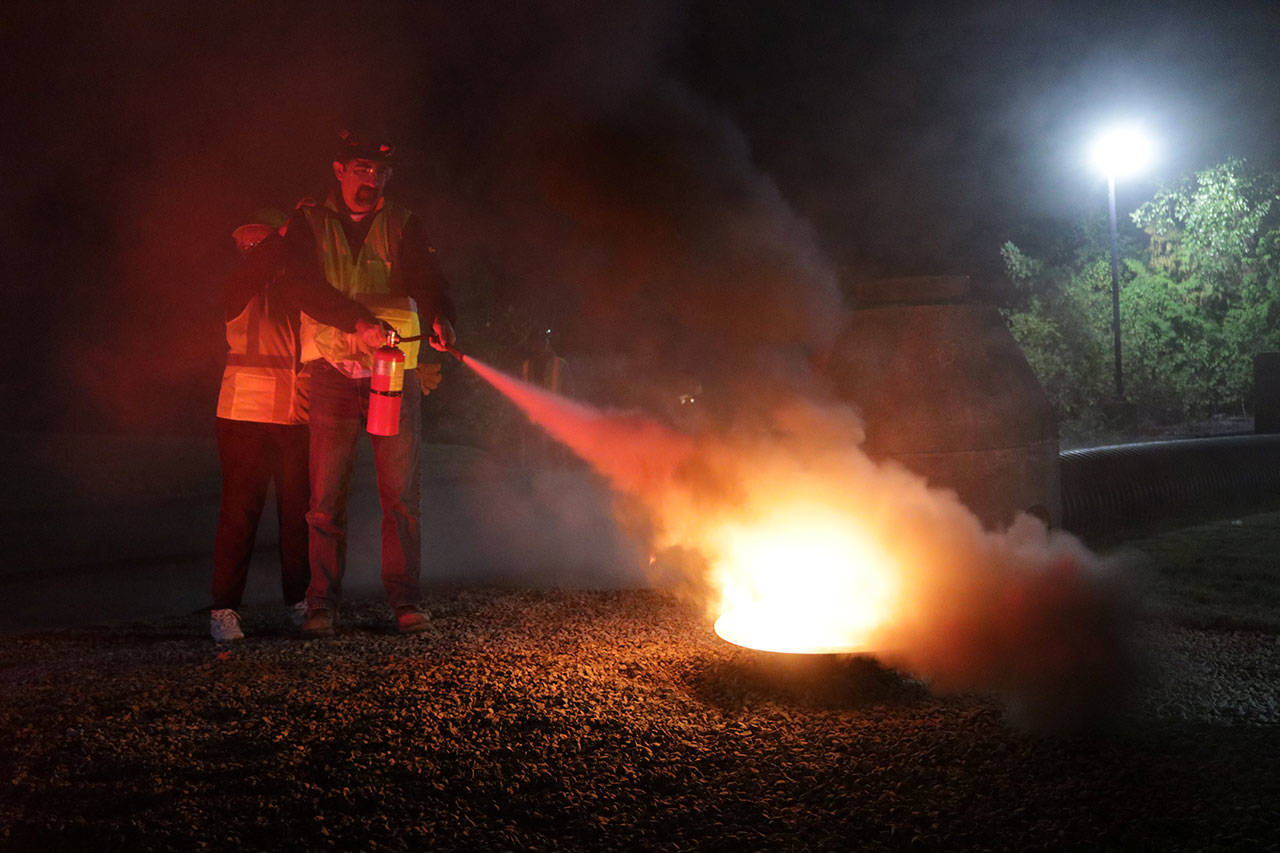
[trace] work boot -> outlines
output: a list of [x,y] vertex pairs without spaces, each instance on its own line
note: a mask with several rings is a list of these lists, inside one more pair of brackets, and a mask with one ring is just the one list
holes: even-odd
[[244,635],[240,626],[240,620],[237,613],[232,609],[212,609],[210,619],[210,632],[212,637],[216,642],[223,643],[244,640]]
[[308,608],[305,599],[286,607],[289,620],[294,627],[300,628],[306,620]]
[[326,609],[309,610],[301,627],[301,635],[307,639],[330,637],[335,636],[334,620],[332,612]]
[[415,634],[425,632],[429,627],[429,617],[420,606],[410,605],[396,608],[396,621],[399,632],[403,634]]

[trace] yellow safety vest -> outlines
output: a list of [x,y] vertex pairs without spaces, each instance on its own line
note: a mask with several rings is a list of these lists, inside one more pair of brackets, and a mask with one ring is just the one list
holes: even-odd
[[[401,337],[416,337],[421,330],[416,304],[409,296],[395,294],[401,239],[404,227],[411,214],[406,208],[383,200],[373,214],[374,220],[358,255],[353,257],[334,197],[330,196],[323,206],[304,206],[302,210],[314,235],[321,266],[328,282],[338,290],[364,304],[378,317],[391,325]],[[301,316],[301,358],[305,363],[323,358],[350,378],[363,378],[371,375],[372,356],[359,346],[357,335],[315,321],[304,312]],[[399,344],[405,355],[405,370],[416,368],[419,341]]]
[[298,374],[296,334],[277,308],[274,314],[268,288],[253,297],[239,315],[226,323],[226,338],[229,348],[218,401],[217,417],[233,420],[283,424],[307,423],[307,378]]

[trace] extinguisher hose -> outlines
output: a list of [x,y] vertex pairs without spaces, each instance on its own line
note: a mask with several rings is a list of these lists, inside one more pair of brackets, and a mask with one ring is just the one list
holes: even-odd
[[[434,333],[423,333],[418,335],[407,337],[397,337],[397,342],[411,342],[425,340],[429,341],[434,338]],[[460,361],[464,358],[463,354],[453,346],[447,345],[441,350],[448,353]]]

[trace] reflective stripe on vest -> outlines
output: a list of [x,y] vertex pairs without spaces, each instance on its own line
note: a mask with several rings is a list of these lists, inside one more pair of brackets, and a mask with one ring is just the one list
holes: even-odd
[[226,338],[229,348],[218,401],[217,416],[226,419],[267,423],[295,424],[307,422],[307,390],[305,381],[297,375],[295,355],[297,340],[286,316],[274,316],[268,289],[253,297],[239,315],[226,323]]
[[[402,338],[416,336],[421,332],[416,304],[409,297],[395,294],[402,291],[397,281],[400,245],[404,227],[411,214],[406,208],[382,201],[358,255],[353,256],[343,228],[335,199],[331,196],[324,206],[311,206],[302,208],[315,239],[320,263],[327,281],[338,290],[366,305],[375,315],[391,324]],[[323,358],[348,377],[361,378],[371,376],[372,355],[359,347],[356,335],[319,323],[303,312],[301,319],[302,361],[307,362]],[[419,343],[411,342],[400,345],[406,359],[405,370],[416,368]]]
[[279,368],[293,368],[294,360],[291,356],[255,355],[229,353],[225,363],[230,366],[246,367]]

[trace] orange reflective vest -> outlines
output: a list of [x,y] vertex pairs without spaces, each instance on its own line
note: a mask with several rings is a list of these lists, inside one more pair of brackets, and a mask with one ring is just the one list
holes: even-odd
[[[406,208],[383,200],[376,211],[367,236],[358,254],[353,255],[343,229],[336,200],[331,195],[323,206],[312,205],[301,207],[314,236],[321,267],[328,282],[339,291],[366,305],[377,317],[388,322],[402,338],[417,336],[421,330],[416,304],[410,297],[396,294],[395,276],[397,272],[403,229],[411,214]],[[359,346],[357,336],[315,321],[304,312],[301,316],[301,356],[304,363],[323,358],[350,378],[363,378],[371,375],[371,354]],[[399,344],[405,355],[405,370],[416,368],[419,344],[415,341]]]
[[305,376],[299,375],[297,359],[297,335],[288,315],[272,302],[269,285],[252,298],[241,313],[226,323],[226,338],[229,348],[218,401],[217,416],[231,420],[286,424],[307,423],[307,385]]

